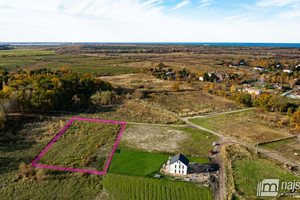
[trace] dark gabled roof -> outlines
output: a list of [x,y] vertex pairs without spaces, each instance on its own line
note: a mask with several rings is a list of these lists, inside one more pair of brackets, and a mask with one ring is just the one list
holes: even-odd
[[189,161],[185,156],[181,154],[177,154],[177,155],[171,158],[170,160],[170,164],[174,164],[173,163],[178,161],[178,160],[185,164],[187,167],[189,165]]

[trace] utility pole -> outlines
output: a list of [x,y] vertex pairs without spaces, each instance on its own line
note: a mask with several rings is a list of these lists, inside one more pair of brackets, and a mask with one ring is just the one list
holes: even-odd
[[258,152],[258,141],[257,139],[256,150],[256,155]]

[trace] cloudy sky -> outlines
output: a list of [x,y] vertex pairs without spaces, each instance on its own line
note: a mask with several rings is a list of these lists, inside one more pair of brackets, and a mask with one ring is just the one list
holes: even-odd
[[300,43],[300,0],[184,0],[61,0],[0,0],[0,42],[281,42]]

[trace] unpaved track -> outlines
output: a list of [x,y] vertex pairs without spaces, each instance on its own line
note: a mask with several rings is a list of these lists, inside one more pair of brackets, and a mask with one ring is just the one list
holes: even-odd
[[[186,118],[181,118],[181,120],[185,122],[189,125],[201,130],[203,130],[219,137],[220,139],[219,141],[220,145],[216,147],[216,151],[218,151],[214,158],[214,162],[218,164],[220,168],[219,169],[219,179],[218,177],[219,185],[219,194],[216,195],[216,199],[223,200],[225,200],[226,196],[226,175],[224,163],[221,153],[222,148],[228,144],[237,144],[245,146],[256,151],[256,147],[252,146],[248,144],[228,137],[214,131],[205,128],[189,121],[189,119],[196,118],[198,117],[188,117]],[[300,165],[300,163],[294,160],[278,155],[277,152],[273,152],[259,148],[257,148],[258,152],[263,154],[278,161],[285,163],[287,163],[294,166]],[[219,115],[229,113],[239,112],[245,110],[250,110],[248,109],[247,109],[240,110],[227,112],[216,114]],[[201,117],[205,117],[207,116],[203,116]]]
[[240,109],[238,110],[228,111],[219,113],[215,113],[206,115],[200,115],[189,117],[182,118],[180,119],[185,120],[197,118],[202,118],[214,116],[219,115],[234,113],[239,112],[251,110],[255,109],[255,107],[251,107],[253,108]]

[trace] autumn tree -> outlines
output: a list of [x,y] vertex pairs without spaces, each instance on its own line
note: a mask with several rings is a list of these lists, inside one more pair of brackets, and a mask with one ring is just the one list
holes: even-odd
[[238,104],[243,104],[249,106],[253,105],[252,104],[252,101],[251,94],[245,93],[240,93],[242,94],[238,94],[235,100],[235,103]]
[[231,94],[232,93],[236,91],[236,89],[235,85],[232,85],[231,88],[230,92],[231,90]]
[[291,122],[297,130],[300,130],[300,111],[297,111],[292,115]]

